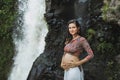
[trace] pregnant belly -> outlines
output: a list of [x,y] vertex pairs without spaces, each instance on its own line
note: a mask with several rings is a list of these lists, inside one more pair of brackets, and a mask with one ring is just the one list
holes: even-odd
[[79,58],[78,57],[73,55],[69,53],[67,53],[64,55],[63,62],[66,63],[67,63],[71,61],[79,61]]

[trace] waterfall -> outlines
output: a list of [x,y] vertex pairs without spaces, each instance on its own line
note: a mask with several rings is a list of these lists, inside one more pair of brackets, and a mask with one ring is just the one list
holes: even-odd
[[[13,68],[12,69],[9,78],[8,76],[8,80],[26,80],[27,78],[33,63],[38,56],[43,52],[45,45],[45,40],[44,40],[46,35],[48,31],[47,29],[47,25],[44,19],[45,7],[46,9],[45,4],[45,0],[21,0],[17,1],[19,2],[19,14],[23,14],[22,17],[23,18],[18,18],[23,20],[21,20],[23,24],[17,24],[21,26],[19,32],[22,33],[22,38],[23,39],[16,37],[20,35],[13,33],[14,35],[15,50],[16,56],[13,58],[14,60]],[[20,23],[19,21],[18,23]],[[18,27],[17,29],[19,29]]]

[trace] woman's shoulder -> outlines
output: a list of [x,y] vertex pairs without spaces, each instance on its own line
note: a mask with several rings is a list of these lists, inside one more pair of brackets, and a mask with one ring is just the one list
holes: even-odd
[[79,39],[81,42],[84,41],[88,40],[84,37],[82,35]]

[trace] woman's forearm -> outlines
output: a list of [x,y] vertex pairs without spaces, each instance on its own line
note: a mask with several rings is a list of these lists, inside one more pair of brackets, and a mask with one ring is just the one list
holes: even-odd
[[77,61],[75,65],[78,66],[79,66],[87,62],[89,60],[85,58],[84,59]]

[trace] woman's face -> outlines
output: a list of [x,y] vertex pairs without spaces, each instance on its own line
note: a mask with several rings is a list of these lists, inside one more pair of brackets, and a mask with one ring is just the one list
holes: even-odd
[[76,23],[71,23],[68,25],[69,31],[69,33],[72,35],[76,35],[77,34],[79,29],[78,28],[75,24]]

